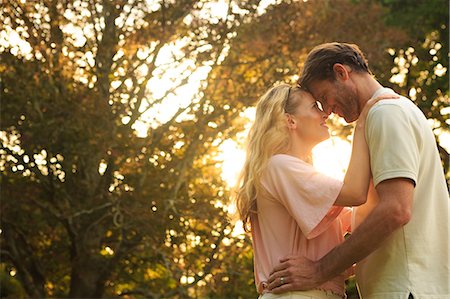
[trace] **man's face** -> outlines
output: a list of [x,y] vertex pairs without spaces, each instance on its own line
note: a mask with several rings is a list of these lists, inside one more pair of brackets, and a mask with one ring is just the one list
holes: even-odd
[[324,112],[329,115],[332,112],[344,118],[347,123],[350,123],[358,119],[361,110],[356,91],[351,84],[351,82],[342,82],[338,80],[333,81],[327,80],[320,81],[314,81],[309,86],[309,90],[317,101],[318,101],[322,104]]

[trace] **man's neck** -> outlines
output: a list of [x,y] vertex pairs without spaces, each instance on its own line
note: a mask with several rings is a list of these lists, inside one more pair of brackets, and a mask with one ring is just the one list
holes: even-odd
[[355,78],[357,84],[358,92],[358,96],[359,100],[362,105],[363,106],[372,96],[378,89],[383,87],[379,82],[370,75],[368,74],[363,74],[365,75],[360,75]]

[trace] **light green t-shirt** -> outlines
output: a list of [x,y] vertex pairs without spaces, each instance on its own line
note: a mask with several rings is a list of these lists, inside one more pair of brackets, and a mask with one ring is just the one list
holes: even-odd
[[[442,166],[433,133],[425,117],[418,107],[408,99],[403,97],[400,99],[379,101],[369,112],[366,123],[366,136],[370,152],[371,168],[375,187],[384,180],[395,178],[409,178],[415,182],[411,221],[396,231],[375,251],[365,259],[356,265],[356,276],[359,289],[363,299],[407,299],[410,292],[416,299],[450,299],[449,252],[449,213],[450,201]],[[376,97],[385,93],[394,93],[391,89],[381,88],[372,97]]]

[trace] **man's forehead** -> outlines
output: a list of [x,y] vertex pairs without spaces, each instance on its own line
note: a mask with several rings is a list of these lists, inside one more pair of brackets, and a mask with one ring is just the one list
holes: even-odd
[[310,82],[309,87],[315,89],[322,89],[329,85],[331,82],[327,80],[315,80]]
[[315,93],[316,94],[328,92],[333,90],[334,86],[333,82],[328,80],[323,80],[319,81],[314,81],[309,84],[309,88],[311,93]]
[[325,87],[322,83],[321,85],[322,82],[311,82],[308,87],[309,92],[313,95],[316,99],[322,95],[320,93],[324,91]]

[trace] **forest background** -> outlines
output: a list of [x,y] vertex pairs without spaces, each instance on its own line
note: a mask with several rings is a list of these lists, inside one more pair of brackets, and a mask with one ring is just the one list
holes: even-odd
[[[299,1],[220,0],[214,1],[194,0],[58,0],[14,1],[0,0],[1,147],[0,151],[1,209],[0,235],[1,245],[0,275],[1,297],[22,298],[255,298],[251,242],[232,218],[234,210],[230,202],[231,186],[223,177],[224,163],[240,167],[238,159],[223,161],[223,144],[231,140],[240,146],[244,144],[249,115],[259,96],[276,82],[295,83],[308,51],[321,42],[338,41],[356,43],[364,51],[377,78],[381,83],[412,99],[426,115],[436,136],[446,177],[449,182],[449,10],[448,0],[321,0]],[[352,127],[332,117],[333,138],[349,141]],[[351,280],[347,289],[351,299],[357,297]]]

